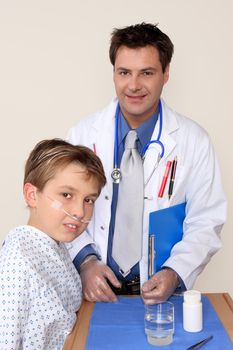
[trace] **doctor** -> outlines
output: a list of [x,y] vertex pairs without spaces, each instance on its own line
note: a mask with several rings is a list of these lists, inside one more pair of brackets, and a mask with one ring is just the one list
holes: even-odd
[[[143,23],[119,29],[115,29],[112,34],[110,49],[110,59],[113,66],[113,77],[117,97],[101,112],[96,113],[81,121],[68,132],[68,141],[74,144],[83,144],[94,150],[102,160],[108,181],[96,203],[94,216],[86,232],[68,246],[73,261],[81,276],[84,296],[88,301],[115,301],[117,293],[128,294],[141,294],[146,304],[164,302],[178,287],[184,290],[192,288],[197,277],[202,271],[211,258],[221,247],[220,234],[226,215],[226,202],[222,187],[218,163],[208,134],[195,122],[171,110],[161,98],[162,91],[169,78],[169,67],[173,52],[173,45],[170,39],[155,25]],[[111,175],[114,167],[116,178],[124,150],[126,136],[132,128],[137,132],[137,150],[143,159],[144,177],[144,190],[142,244],[142,256],[127,274],[123,274],[112,255],[115,221],[120,183],[114,183]],[[186,212],[183,227],[183,239],[174,245],[167,260],[163,264],[162,268],[148,279],[148,237],[149,213],[161,209],[186,202]],[[169,180],[166,184],[163,195],[158,196],[168,160],[178,159],[172,196],[168,195]],[[130,212],[132,202],[127,204]]]

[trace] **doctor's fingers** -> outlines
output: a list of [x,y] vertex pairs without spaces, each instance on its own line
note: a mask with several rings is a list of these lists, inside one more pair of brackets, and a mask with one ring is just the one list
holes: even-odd
[[[152,282],[154,281],[147,281],[148,285],[143,285],[142,288],[142,292],[141,290],[143,300],[145,304],[153,304],[163,302],[166,300],[166,296],[164,294],[164,289],[162,284],[154,283]],[[148,283],[151,282],[150,284]]]
[[85,299],[91,302],[107,302],[111,301],[111,299],[110,301],[106,295],[105,297],[105,294],[100,289],[96,289],[95,292],[89,291],[84,292],[84,295]]
[[99,277],[99,276],[92,280],[92,284],[85,288],[84,293],[85,299],[86,299],[93,302],[97,301],[112,302],[117,300],[116,296],[112,291],[104,277]]
[[[176,288],[177,286],[177,277],[175,272],[171,270],[171,271],[166,270],[165,272],[161,273],[159,272],[156,280],[156,284],[154,288],[151,290],[147,291],[147,289],[145,292],[146,287],[149,287],[143,285],[142,290],[142,296],[146,304],[150,304],[163,302],[167,300],[172,294]],[[145,287],[144,291],[143,292],[143,287]]]
[[[97,276],[96,279],[96,293],[95,293],[98,297],[98,301],[103,301],[112,302],[117,300],[117,298],[116,296],[107,282],[106,277],[105,275],[101,276]],[[108,266],[107,268],[109,269]]]
[[108,266],[101,261],[96,259],[91,261],[90,261],[85,264],[81,265],[80,274],[82,281],[84,285],[88,285],[90,286],[93,282],[94,284],[98,283],[98,286],[102,284],[104,289],[108,286],[106,282],[107,278],[113,286],[117,288],[120,288],[121,286],[120,282],[119,282],[114,273]]
[[159,292],[163,294],[167,291],[167,295],[168,293],[170,295],[178,285],[178,277],[177,273],[173,270],[169,268],[164,268],[151,277],[151,279],[143,284],[142,289],[143,292],[149,292],[157,288],[157,292]]
[[119,288],[121,287],[121,284],[117,278],[112,270],[111,270],[106,264],[104,268],[102,271],[104,277],[108,279],[108,280],[114,287]]
[[101,292],[97,290],[96,290],[94,294],[92,291],[87,291],[83,293],[85,299],[88,301],[93,302],[104,301],[106,300],[102,300],[101,296]]
[[160,276],[154,275],[151,279],[143,284],[141,292],[142,296],[143,299],[145,304],[153,304],[163,302],[170,296],[169,291],[166,291],[166,286],[160,278]]
[[155,288],[155,289],[149,292],[142,292],[141,296],[142,296],[144,303],[149,305],[163,302],[167,300],[167,295],[162,292],[163,291],[158,288]]
[[142,286],[142,293],[148,293],[155,289],[159,287],[160,281],[158,277],[157,278],[157,274],[156,274],[152,276],[151,279],[145,282],[144,283]]

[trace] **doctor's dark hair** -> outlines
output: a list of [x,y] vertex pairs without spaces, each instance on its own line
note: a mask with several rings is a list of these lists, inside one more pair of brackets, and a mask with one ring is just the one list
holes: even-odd
[[43,140],[38,143],[31,152],[26,162],[25,168],[24,183],[30,183],[35,186],[36,186],[39,191],[43,190],[47,182],[53,178],[58,171],[62,170],[67,166],[72,163],[79,165],[86,173],[89,178],[94,178],[97,182],[99,186],[99,193],[104,185],[106,184],[106,178],[104,172],[103,166],[99,157],[91,150],[85,146],[73,145],[61,139],[54,138],[56,139]]
[[115,28],[112,33],[110,46],[109,53],[110,61],[114,67],[118,49],[122,46],[125,46],[132,49],[137,48],[141,48],[150,45],[154,47],[158,50],[160,62],[162,66],[163,74],[167,66],[171,61],[172,56],[174,51],[174,47],[169,37],[160,30],[156,25],[148,23],[142,22],[144,23],[129,26],[119,29]]

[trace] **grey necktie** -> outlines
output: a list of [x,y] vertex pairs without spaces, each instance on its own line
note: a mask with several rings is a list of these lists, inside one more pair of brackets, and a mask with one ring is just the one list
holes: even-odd
[[137,133],[133,130],[130,130],[126,137],[125,146],[125,150],[122,157],[121,166],[122,178],[119,185],[118,200],[116,212],[115,227],[113,242],[112,256],[125,276],[129,273],[131,268],[141,259],[142,253],[142,239],[143,199],[144,195],[143,182],[143,166],[141,157],[136,148]]

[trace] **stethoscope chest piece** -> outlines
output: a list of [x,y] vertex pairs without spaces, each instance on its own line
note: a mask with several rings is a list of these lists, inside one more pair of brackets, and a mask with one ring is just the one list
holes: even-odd
[[119,168],[114,168],[111,174],[112,179],[115,184],[116,182],[116,184],[120,182],[121,178],[121,172]]

